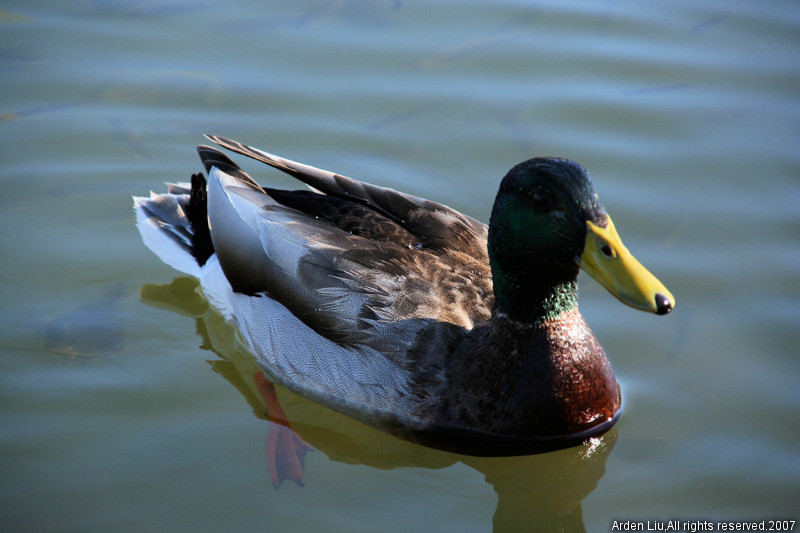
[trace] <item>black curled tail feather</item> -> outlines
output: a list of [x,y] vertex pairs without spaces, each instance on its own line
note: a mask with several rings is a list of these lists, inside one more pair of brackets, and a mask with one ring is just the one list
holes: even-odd
[[214,249],[211,237],[208,223],[207,202],[207,182],[202,174],[198,173],[191,176],[191,192],[188,206],[186,208],[186,215],[192,231],[191,244],[191,253],[199,265],[203,266],[210,256],[214,254]]

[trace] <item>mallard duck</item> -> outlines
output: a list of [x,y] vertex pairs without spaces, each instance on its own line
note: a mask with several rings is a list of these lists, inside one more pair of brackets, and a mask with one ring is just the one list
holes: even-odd
[[676,304],[672,294],[630,254],[623,244],[586,171],[573,160],[537,157],[514,166],[501,181],[488,226],[444,205],[285,159],[222,137],[205,136],[219,146],[268,164],[304,182],[311,190],[282,190],[262,187],[221,151],[205,145],[197,148],[209,179],[195,173],[190,183],[169,184],[168,192],[134,199],[138,227],[146,245],[166,263],[199,279],[207,299],[236,327],[268,378],[306,397],[390,433],[428,446],[476,455],[508,455],[538,452],[575,445],[612,427],[619,415],[622,397],[606,354],[578,310],[577,276],[581,267],[626,305],[655,314],[667,314]]

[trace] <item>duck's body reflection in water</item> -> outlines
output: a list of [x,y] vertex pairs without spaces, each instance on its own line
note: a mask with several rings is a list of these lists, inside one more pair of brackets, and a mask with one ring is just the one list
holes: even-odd
[[305,454],[313,448],[332,460],[348,464],[359,464],[381,469],[391,469],[408,466],[436,469],[462,462],[482,473],[499,498],[493,521],[495,531],[584,531],[581,502],[595,487],[605,472],[605,463],[616,441],[615,429],[582,445],[541,455],[495,458],[465,456],[431,449],[391,436],[271,384],[262,374],[263,370],[241,342],[233,327],[220,316],[197,291],[198,281],[192,278],[180,277],[166,285],[147,284],[140,289],[141,299],[148,305],[168,309],[196,319],[198,332],[203,338],[202,347],[215,352],[221,358],[211,362],[212,369],[232,384],[243,396],[257,417],[270,423],[266,446],[268,475],[273,485],[278,486],[287,479],[301,485],[305,483],[303,468]]

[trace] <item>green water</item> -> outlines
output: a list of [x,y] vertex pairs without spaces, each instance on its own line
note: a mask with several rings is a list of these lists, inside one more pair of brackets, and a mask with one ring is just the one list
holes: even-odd
[[[0,14],[0,395],[0,522],[7,531],[609,531],[615,521],[800,519],[800,154],[800,8],[795,1],[529,2],[294,1],[219,3],[208,1],[85,2],[5,2]],[[276,491],[268,479],[264,448],[268,422],[246,378],[251,370],[231,332],[192,292],[192,283],[164,265],[142,245],[134,225],[130,199],[201,170],[194,149],[206,132],[232,137],[281,155],[441,202],[486,221],[499,180],[512,165],[535,155],[559,155],[584,164],[627,245],[674,293],[678,307],[667,317],[648,316],[621,305],[589,278],[581,278],[581,310],[609,355],[624,394],[623,415],[614,430],[589,446],[539,456],[488,460],[458,456],[403,443],[279,390],[296,430],[316,449],[306,456],[304,488],[287,481]],[[290,186],[290,179],[247,162],[244,166],[266,184]]]

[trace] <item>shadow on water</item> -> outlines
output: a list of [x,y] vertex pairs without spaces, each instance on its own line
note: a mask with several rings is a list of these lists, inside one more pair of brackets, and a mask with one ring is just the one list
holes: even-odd
[[91,300],[77,308],[49,320],[44,313],[34,309],[18,312],[13,315],[3,316],[21,332],[29,332],[36,340],[36,345],[24,346],[28,342],[23,340],[21,344],[16,346],[3,346],[3,349],[51,354],[60,358],[64,361],[73,361],[83,363],[93,360],[105,360],[129,373],[131,373],[109,358],[121,351],[125,345],[124,322],[120,308],[120,304],[125,292],[124,283],[114,283],[105,288],[100,297]]
[[92,358],[108,356],[121,350],[124,344],[123,323],[118,306],[124,291],[123,284],[119,283],[108,288],[99,299],[90,301],[76,310],[62,315],[44,324],[41,331],[43,346],[49,352],[80,358]]
[[[585,531],[581,503],[594,489],[604,474],[606,461],[615,445],[617,432],[613,429],[600,438],[595,438],[580,446],[539,455],[492,458],[466,456],[427,448],[386,434],[301,397],[281,387],[276,387],[280,403],[297,434],[316,451],[324,453],[331,460],[351,465],[363,465],[386,470],[404,467],[439,469],[461,462],[481,473],[497,495],[498,501],[493,520],[495,531],[512,531],[529,530],[535,523],[535,529],[551,531]],[[267,406],[254,376],[261,374],[261,368],[239,339],[238,334],[208,303],[198,290],[198,282],[192,278],[180,277],[165,285],[147,284],[140,288],[140,299],[148,305],[173,311],[196,320],[197,333],[204,339],[201,347],[217,354],[221,358],[209,362],[213,371],[223,377],[237,389],[252,409],[257,418],[267,421],[272,420],[266,413]]]

